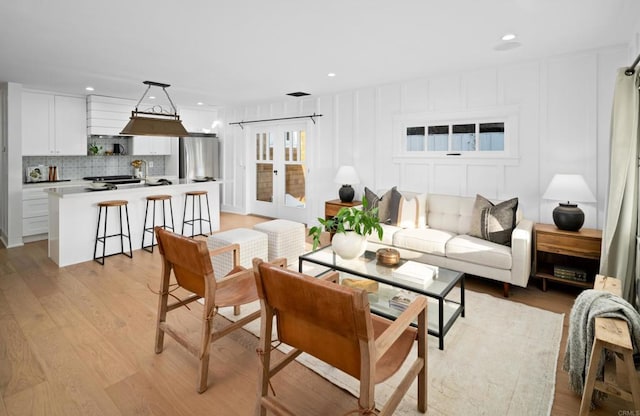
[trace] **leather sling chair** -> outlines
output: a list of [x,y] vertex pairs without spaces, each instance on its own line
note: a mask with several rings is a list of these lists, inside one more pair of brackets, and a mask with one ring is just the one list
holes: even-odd
[[[233,306],[236,316],[240,311],[240,306],[258,300],[252,270],[239,266],[240,250],[239,245],[234,244],[209,251],[205,240],[187,238],[159,227],[155,227],[159,251],[162,257],[162,271],[159,297],[155,343],[155,352],[159,354],[163,351],[164,335],[169,335],[199,359],[199,370],[197,388],[199,394],[207,390],[210,344],[260,316],[261,312],[257,311],[219,330],[214,330],[213,321],[219,307]],[[204,298],[200,342],[198,346],[178,331],[178,325],[167,322],[167,313]],[[233,252],[233,269],[221,279],[216,279],[210,256]],[[172,271],[178,287],[190,293],[186,298],[169,303],[169,295],[176,289],[169,286]],[[281,264],[287,260],[278,259],[273,261]]]
[[[394,322],[371,314],[368,297],[366,291],[336,284],[339,275],[334,271],[324,278],[316,278],[266,263],[259,259],[254,259],[253,265],[257,288],[261,304],[261,319],[260,352],[263,356],[263,365],[259,377],[259,394],[256,414],[265,415],[267,410],[276,415],[294,415],[277,397],[269,395],[268,388],[271,378],[301,353],[305,352],[358,379],[360,383],[357,414],[375,414],[374,388],[376,383],[382,382],[398,371],[408,355],[417,337],[417,357],[410,365],[401,382],[380,411],[379,415],[391,415],[414,380],[418,379],[417,406],[419,411],[425,413],[427,405],[427,299],[419,295]],[[271,363],[271,355],[274,315],[278,341],[290,346],[294,349],[277,362]],[[417,329],[410,326],[417,318]]]

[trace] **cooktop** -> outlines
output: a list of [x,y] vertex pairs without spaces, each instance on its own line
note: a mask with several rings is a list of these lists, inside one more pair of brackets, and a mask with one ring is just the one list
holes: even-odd
[[130,175],[106,175],[102,176],[98,176],[84,177],[83,180],[90,180],[96,182],[105,182],[115,184],[138,183],[142,180],[141,179]]

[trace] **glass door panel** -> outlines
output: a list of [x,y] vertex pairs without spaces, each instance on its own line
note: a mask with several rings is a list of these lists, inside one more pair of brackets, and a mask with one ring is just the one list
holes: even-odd
[[273,175],[274,171],[274,167],[273,163],[268,163],[273,161],[273,139],[271,133],[261,132],[256,134],[256,180],[255,184],[256,194],[255,196],[257,201],[273,203],[274,190]]
[[283,133],[285,162],[285,195],[284,204],[288,207],[304,208],[306,205],[306,167],[304,163],[305,132],[303,129],[299,131],[286,131]]
[[296,125],[282,125],[263,127],[254,133],[255,159],[254,163],[255,171],[254,182],[252,192],[255,199],[252,210],[255,214],[304,222],[306,215],[306,131],[303,125]]
[[258,163],[256,166],[256,200],[264,202],[273,202],[273,164],[263,163]]

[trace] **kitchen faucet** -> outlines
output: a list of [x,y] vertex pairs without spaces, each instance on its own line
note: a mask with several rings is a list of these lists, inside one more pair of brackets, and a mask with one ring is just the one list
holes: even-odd
[[148,176],[148,164],[146,160],[142,159],[141,161],[144,165],[143,178],[144,179],[146,180]]

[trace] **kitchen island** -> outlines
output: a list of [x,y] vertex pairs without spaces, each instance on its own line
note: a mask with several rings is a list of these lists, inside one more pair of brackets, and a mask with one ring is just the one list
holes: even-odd
[[[147,196],[162,194],[172,196],[173,216],[175,223],[175,232],[181,233],[185,200],[184,193],[190,191],[203,190],[208,191],[212,231],[218,231],[220,227],[220,181],[195,182],[187,179],[172,180],[170,185],[149,186],[143,183],[131,185],[117,185],[117,189],[97,191],[88,186],[47,188],[49,209],[49,230],[48,255],[60,267],[71,265],[93,259],[98,217],[98,202],[108,200],[127,200],[132,246],[134,250],[141,249]],[[107,233],[112,234],[119,232],[116,209],[110,209]],[[120,238],[107,239],[106,254],[120,251]],[[162,208],[157,204],[156,211],[156,225],[162,222]],[[187,210],[188,219],[191,215],[191,202],[189,200]],[[134,255],[150,255],[143,251],[136,251]],[[185,234],[192,232],[190,226],[185,226]],[[167,211],[167,223],[170,224],[170,216]],[[208,227],[204,224],[204,231],[209,232]],[[149,218],[147,225],[149,227],[152,222]],[[126,233],[126,220],[123,225]],[[148,244],[150,233],[146,238]],[[125,247],[128,242],[124,239]]]

